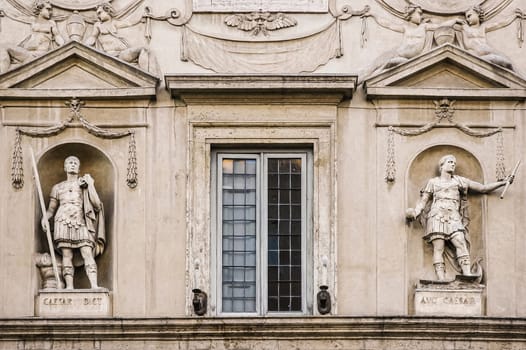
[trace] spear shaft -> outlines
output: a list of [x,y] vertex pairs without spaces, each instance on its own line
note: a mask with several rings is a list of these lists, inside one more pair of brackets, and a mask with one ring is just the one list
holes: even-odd
[[32,166],[34,174],[35,183],[37,190],[42,214],[45,219],[45,228],[47,240],[51,257],[53,270],[57,285],[57,289],[61,289],[61,285],[58,270],[54,249],[51,236],[51,232],[49,222],[47,216],[47,211],[45,205],[43,194],[41,186],[37,167],[32,147],[30,149],[31,158],[32,162]]
[[[515,177],[521,162],[521,160],[519,160],[516,164],[510,176],[514,178]],[[510,185],[510,183],[509,179],[506,183],[505,187],[500,196],[500,199],[503,199],[505,194],[507,191]]]

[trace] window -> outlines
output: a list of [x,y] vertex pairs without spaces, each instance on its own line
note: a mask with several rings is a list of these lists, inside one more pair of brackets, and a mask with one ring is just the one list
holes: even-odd
[[215,172],[213,179],[216,185],[215,214],[216,228],[215,232],[216,258],[211,260],[216,262],[216,290],[218,311],[222,314],[240,314],[301,313],[306,313],[306,282],[307,268],[306,263],[309,207],[308,209],[308,176],[310,165],[310,156],[308,152],[280,153],[263,152],[259,153],[230,153],[214,152]]

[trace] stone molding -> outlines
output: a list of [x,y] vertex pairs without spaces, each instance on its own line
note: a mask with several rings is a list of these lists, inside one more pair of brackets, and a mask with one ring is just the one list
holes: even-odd
[[461,317],[394,317],[317,317],[215,318],[129,318],[115,319],[107,318],[33,319],[21,318],[0,320],[0,340],[5,341],[28,340],[87,340],[114,341],[118,340],[137,341],[150,340],[177,341],[222,340],[220,339],[241,340],[329,340],[376,339],[380,340],[399,339],[424,340],[439,339],[443,341],[507,341],[526,342],[526,318]]
[[[151,74],[79,42],[72,41],[46,54],[3,74],[0,84],[0,98],[44,99],[61,99],[73,96],[86,99],[91,98],[103,99],[122,98],[155,98],[159,79]],[[78,68],[95,81],[91,85],[87,84],[79,77],[67,76],[68,70]],[[51,88],[46,85],[46,81],[60,79],[62,84],[56,84]]]
[[241,102],[246,103],[270,103],[274,100],[278,103],[291,102],[310,104],[337,104],[344,100],[351,99],[356,88],[357,76],[340,74],[330,75],[317,74],[295,75],[228,75],[166,74],[165,79],[166,88],[172,96],[180,98],[186,103],[211,104],[220,104]]

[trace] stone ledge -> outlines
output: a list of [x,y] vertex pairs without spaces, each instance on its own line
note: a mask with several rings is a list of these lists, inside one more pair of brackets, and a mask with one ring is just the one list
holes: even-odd
[[30,318],[0,319],[0,341],[14,341],[27,339],[38,340],[125,340],[129,341],[146,340],[208,341],[215,340],[293,340],[297,339],[308,340],[338,339],[342,340],[361,339],[399,339],[428,340],[437,339],[455,341],[511,341],[526,342],[526,318],[451,317],[291,317],[287,318],[100,318],[56,319]]
[[345,100],[350,100],[356,88],[357,76],[340,74],[326,75],[322,74],[274,75],[201,75],[193,74],[173,75],[167,74],[165,78],[166,87],[172,96],[182,99],[187,104],[220,104],[289,103],[314,104],[331,104],[335,105]]

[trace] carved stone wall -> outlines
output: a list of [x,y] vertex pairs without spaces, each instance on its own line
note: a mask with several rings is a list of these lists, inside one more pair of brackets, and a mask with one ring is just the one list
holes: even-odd
[[[457,155],[458,174],[487,184],[507,178],[526,148],[526,69],[524,35],[526,0],[448,1],[363,0],[291,1],[112,0],[110,7],[91,0],[54,0],[35,13],[30,0],[0,0],[0,296],[0,349],[72,348],[240,348],[295,347],[305,349],[328,348],[453,348],[522,348],[526,342],[523,322],[526,315],[526,240],[525,171],[521,166],[502,200],[502,187],[487,195],[473,194],[470,199],[473,259],[481,257],[484,310],[479,317],[414,317],[415,283],[433,278],[430,245],[423,241],[420,223],[406,223],[406,209],[413,206],[426,179],[435,175],[437,159],[446,152]],[[312,158],[307,275],[304,295],[309,306],[299,314],[227,315],[217,312],[214,205],[212,152],[251,150],[306,151]],[[34,254],[46,251],[48,245],[39,227],[41,214],[31,168],[30,147],[35,151],[46,202],[52,185],[63,175],[60,163],[65,154],[77,153],[84,161],[80,171],[93,174],[107,212],[107,251],[97,259],[100,285],[110,290],[111,316],[101,319],[35,317],[35,297],[42,285]],[[326,284],[331,297],[331,310],[323,316],[317,307],[317,291]],[[205,317],[197,316],[193,301],[197,287],[209,297]],[[46,45],[36,48],[29,45],[36,37]],[[469,9],[479,2],[483,11]]]

